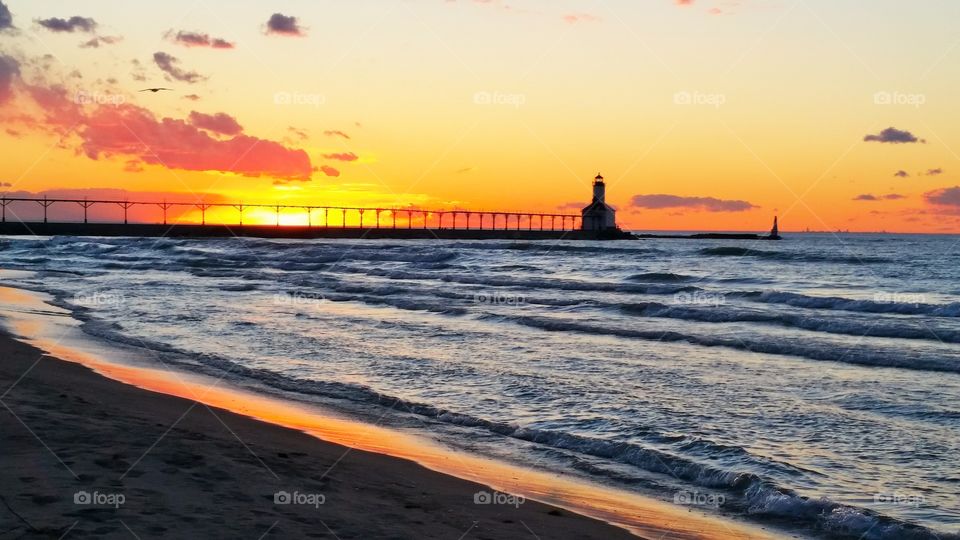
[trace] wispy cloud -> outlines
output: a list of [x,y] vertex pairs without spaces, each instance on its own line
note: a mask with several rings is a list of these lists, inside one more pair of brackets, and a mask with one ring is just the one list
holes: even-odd
[[898,200],[906,198],[906,196],[899,194],[893,193],[878,196],[871,194],[862,194],[854,197],[853,201],[872,202],[887,200]]
[[206,80],[205,77],[194,71],[188,71],[179,67],[179,59],[165,52],[156,52],[153,57],[155,64],[171,78],[175,80],[192,84]]
[[234,49],[236,44],[221,38],[215,38],[206,33],[186,31],[178,31],[170,30],[165,34],[165,38],[174,43],[187,47],[194,47],[218,49]]
[[751,210],[759,207],[747,201],[741,200],[725,200],[712,197],[683,196],[664,194],[650,194],[648,195],[637,195],[632,198],[631,205],[636,208],[651,209],[667,209],[682,208],[700,211],[713,212],[739,212]]
[[70,33],[77,32],[94,33],[98,25],[94,19],[86,17],[74,16],[67,19],[58,18],[40,19],[36,20],[37,24],[44,28],[53,32]]

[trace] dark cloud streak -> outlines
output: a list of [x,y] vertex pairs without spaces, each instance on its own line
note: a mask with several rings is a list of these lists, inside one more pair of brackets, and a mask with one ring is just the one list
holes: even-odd
[[98,25],[95,20],[87,17],[74,16],[67,19],[55,18],[43,19],[37,19],[37,24],[53,32],[64,33],[72,33],[77,32],[94,33]]
[[170,77],[175,80],[192,84],[206,80],[205,77],[194,71],[188,71],[179,67],[179,59],[163,52],[156,52],[153,57],[155,64]]

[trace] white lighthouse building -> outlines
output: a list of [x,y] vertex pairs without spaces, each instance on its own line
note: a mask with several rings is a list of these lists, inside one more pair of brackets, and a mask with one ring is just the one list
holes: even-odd
[[582,230],[589,231],[608,231],[617,229],[616,220],[616,213],[615,209],[605,203],[605,197],[606,188],[603,176],[598,173],[593,185],[593,199],[590,205],[586,206],[582,211]]

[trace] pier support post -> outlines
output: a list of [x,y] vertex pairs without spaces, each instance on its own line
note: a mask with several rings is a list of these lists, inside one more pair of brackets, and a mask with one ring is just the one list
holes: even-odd
[[124,219],[124,225],[128,225],[128,212],[129,208],[133,207],[136,203],[128,201],[123,201],[125,202],[121,202],[115,203],[123,209]]
[[48,208],[57,201],[49,201],[45,198],[41,201],[37,201],[43,208],[43,223],[48,223]]
[[[201,210],[201,214],[202,218],[201,221],[201,225],[206,226],[206,212],[212,205],[204,203],[200,203],[195,205],[195,207]],[[125,225],[126,223],[126,215],[125,217]]]
[[163,225],[168,225],[167,213],[168,215],[168,209],[172,207],[174,203],[168,203],[165,201],[162,203],[157,203],[157,206],[161,208],[163,213]]
[[6,223],[6,210],[7,206],[13,201],[8,201],[8,200],[4,198],[5,199],[0,199],[0,205],[2,205],[2,223]]
[[239,225],[241,228],[244,224],[244,209],[245,207],[243,203],[241,203],[233,206],[238,210],[239,214]]
[[91,202],[85,199],[84,201],[78,201],[78,204],[83,207],[84,224],[88,224],[88,209],[95,204],[95,202]]

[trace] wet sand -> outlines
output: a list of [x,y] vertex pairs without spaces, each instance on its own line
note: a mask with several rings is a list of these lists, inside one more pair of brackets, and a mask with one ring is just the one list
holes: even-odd
[[0,472],[0,539],[24,536],[79,537],[89,536],[148,537],[459,538],[631,538],[625,530],[528,500],[522,504],[475,504],[475,494],[491,489],[432,471],[404,460],[327,443],[303,433],[171,396],[146,391],[107,379],[80,365],[57,360],[6,336],[0,337],[0,383],[4,392],[0,414],[3,462]]

